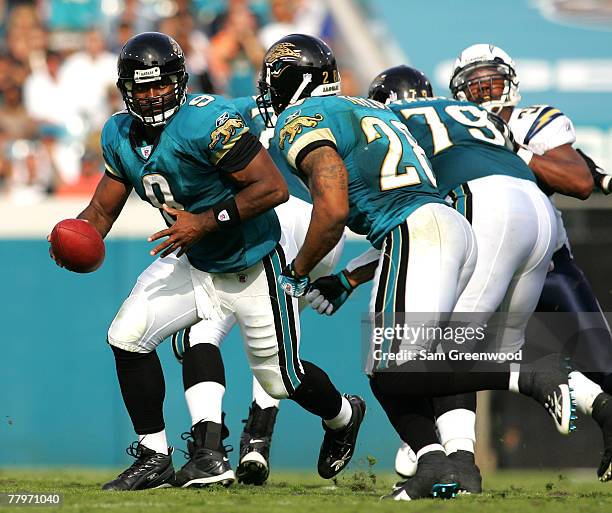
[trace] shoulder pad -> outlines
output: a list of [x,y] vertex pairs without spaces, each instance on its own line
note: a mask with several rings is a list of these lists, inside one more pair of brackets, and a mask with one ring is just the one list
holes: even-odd
[[529,129],[525,137],[525,144],[529,144],[530,140],[555,119],[564,115],[560,110],[552,107],[544,107],[539,113]]

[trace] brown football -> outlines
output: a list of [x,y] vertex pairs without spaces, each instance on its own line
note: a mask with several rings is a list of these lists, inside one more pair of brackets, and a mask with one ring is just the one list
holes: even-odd
[[103,239],[97,230],[89,222],[79,219],[65,219],[56,224],[51,233],[50,240],[53,253],[60,263],[73,272],[82,273],[92,272],[99,268],[103,262],[105,255],[105,247]]

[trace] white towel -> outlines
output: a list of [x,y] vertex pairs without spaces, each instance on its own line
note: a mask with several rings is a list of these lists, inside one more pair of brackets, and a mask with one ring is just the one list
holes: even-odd
[[223,312],[220,300],[218,296],[213,282],[212,277],[209,273],[196,269],[190,265],[191,274],[194,290],[198,317],[204,320],[212,320],[216,321],[223,320],[226,316]]

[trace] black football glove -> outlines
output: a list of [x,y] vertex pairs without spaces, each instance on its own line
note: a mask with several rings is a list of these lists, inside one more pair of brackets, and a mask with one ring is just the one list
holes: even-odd
[[354,289],[348,281],[343,272],[337,274],[323,277],[316,280],[311,284],[306,297],[312,308],[320,314],[333,315],[344,303],[348,298]]
[[595,183],[602,192],[606,195],[612,193],[611,183],[612,179],[612,175],[606,174],[604,170],[600,167],[587,155],[580,149],[576,149],[577,153],[583,158],[587,165],[593,177]]

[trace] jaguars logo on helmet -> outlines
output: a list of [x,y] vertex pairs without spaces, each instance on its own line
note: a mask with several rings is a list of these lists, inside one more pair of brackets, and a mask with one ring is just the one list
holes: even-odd
[[297,59],[301,58],[301,53],[299,49],[295,49],[295,45],[291,43],[278,43],[273,46],[270,51],[266,55],[265,59],[269,62],[273,62],[277,59],[286,58],[293,58]]
[[[175,40],[165,34],[154,32],[144,32],[129,39],[121,50],[118,62],[118,79],[117,84],[129,113],[145,125],[154,126],[164,125],[178,110],[185,101],[186,97],[186,87],[188,76],[185,69],[185,61],[183,51]],[[154,83],[161,85],[173,85],[172,90],[165,94],[136,99],[133,92],[139,84]]]
[[266,126],[273,127],[272,119],[267,109],[271,107],[277,115],[289,106],[306,97],[334,95],[340,93],[340,76],[333,52],[323,41],[315,37],[301,34],[291,34],[274,43],[265,55],[262,69],[259,80],[259,86],[260,94],[256,100],[263,119],[266,121]]

